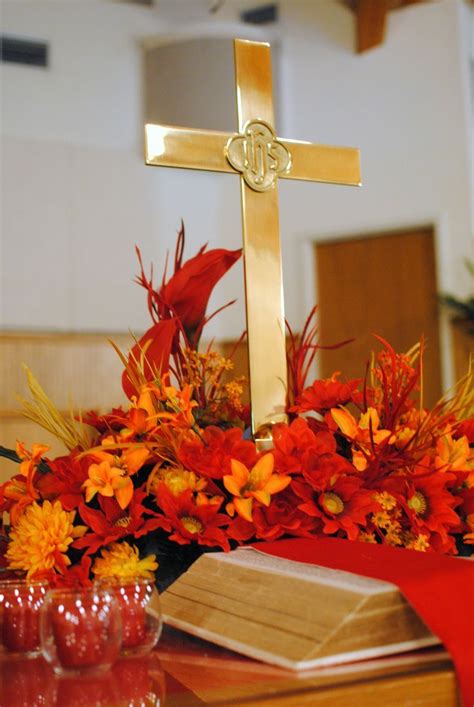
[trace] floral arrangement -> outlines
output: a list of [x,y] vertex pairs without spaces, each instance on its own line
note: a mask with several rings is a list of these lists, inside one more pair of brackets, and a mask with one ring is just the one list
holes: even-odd
[[0,454],[18,463],[18,473],[0,487],[0,509],[10,520],[3,528],[2,571],[26,573],[28,577],[46,577],[54,584],[88,583],[94,577],[155,575],[159,588],[164,588],[203,551],[230,549],[242,543],[273,540],[290,536],[331,536],[433,552],[469,554],[474,547],[474,392],[470,373],[432,409],[424,409],[422,394],[422,342],[403,355],[381,339],[382,350],[370,358],[365,377],[344,381],[337,372],[329,379],[306,383],[318,346],[315,308],[298,337],[288,327],[288,423],[274,426],[272,451],[260,452],[248,432],[248,409],[242,403],[244,380],[232,378],[232,362],[211,350],[199,351],[209,297],[216,283],[240,257],[241,251],[202,248],[194,257],[183,263],[184,231],[180,229],[172,275],[155,288],[152,272],[146,276],[139,250],[140,273],[136,281],[146,290],[152,326],[126,356],[117,350],[124,366],[122,384],[130,402],[105,414],[61,415],[30,372],[31,401],[23,401],[25,414],[56,435],[70,449],[67,455],[50,459],[45,445],[35,444],[30,452],[18,441],[16,451],[0,448]]

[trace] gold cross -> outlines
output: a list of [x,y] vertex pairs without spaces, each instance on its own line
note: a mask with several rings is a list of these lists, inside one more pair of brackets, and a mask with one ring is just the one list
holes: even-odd
[[239,133],[228,133],[149,124],[146,128],[146,164],[151,165],[196,169],[241,174],[244,265],[249,357],[252,432],[263,448],[274,423],[286,420],[285,409],[287,380],[283,291],[278,208],[277,177],[352,185],[360,185],[360,170],[359,151],[353,148],[327,146],[276,138],[273,127],[274,123],[270,48],[268,44],[236,39],[234,45]]

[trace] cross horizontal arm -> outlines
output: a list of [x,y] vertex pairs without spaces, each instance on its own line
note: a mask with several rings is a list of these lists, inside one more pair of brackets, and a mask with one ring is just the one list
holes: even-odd
[[151,165],[235,173],[233,168],[226,159],[225,152],[226,143],[233,134],[229,133],[196,129],[190,129],[160,125],[146,124],[145,129],[146,140],[145,155],[146,164]]
[[295,141],[278,138],[283,143],[291,154],[292,166],[288,173],[281,174],[281,178],[313,181],[357,186],[361,186],[360,159],[360,153],[359,149],[347,147],[328,146],[299,141]]

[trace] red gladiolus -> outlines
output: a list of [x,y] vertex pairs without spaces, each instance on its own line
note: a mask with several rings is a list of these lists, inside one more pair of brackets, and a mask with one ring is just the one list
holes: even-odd
[[222,249],[214,249],[206,252],[202,248],[198,254],[189,260],[177,270],[167,283],[163,285],[159,292],[159,296],[163,304],[178,317],[192,345],[194,341],[196,333],[200,334],[205,317],[208,302],[213,289],[220,279],[241,256],[241,249],[233,251]]
[[178,318],[191,348],[196,348],[206,319],[206,309],[212,290],[220,279],[241,256],[242,250],[214,249],[206,252],[206,245],[201,248],[196,256],[182,264],[185,239],[184,225],[182,224],[177,241],[174,262],[174,273],[166,283],[166,271],[163,277],[161,288],[157,291],[153,286],[153,271],[149,279],[145,274],[139,249],[137,252],[142,272],[136,281],[148,291],[148,306],[152,319],[156,322],[174,317]]
[[[128,367],[133,375],[137,376],[143,358],[143,372],[147,381],[153,381],[168,371],[173,340],[177,331],[177,319],[167,319],[156,324],[148,330],[131,350],[128,360]],[[125,393],[130,399],[139,392],[131,380],[126,369],[122,376],[122,386]]]

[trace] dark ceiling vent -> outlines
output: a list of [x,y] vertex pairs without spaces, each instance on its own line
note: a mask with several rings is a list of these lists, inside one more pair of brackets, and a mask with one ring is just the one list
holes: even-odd
[[276,4],[270,4],[261,6],[245,11],[241,13],[241,21],[246,23],[255,24],[265,24],[275,22],[277,21],[277,8]]
[[16,37],[4,36],[0,36],[1,61],[6,62],[25,65],[41,67],[47,67],[48,63],[48,44],[44,42],[33,41],[26,39],[21,39]]

